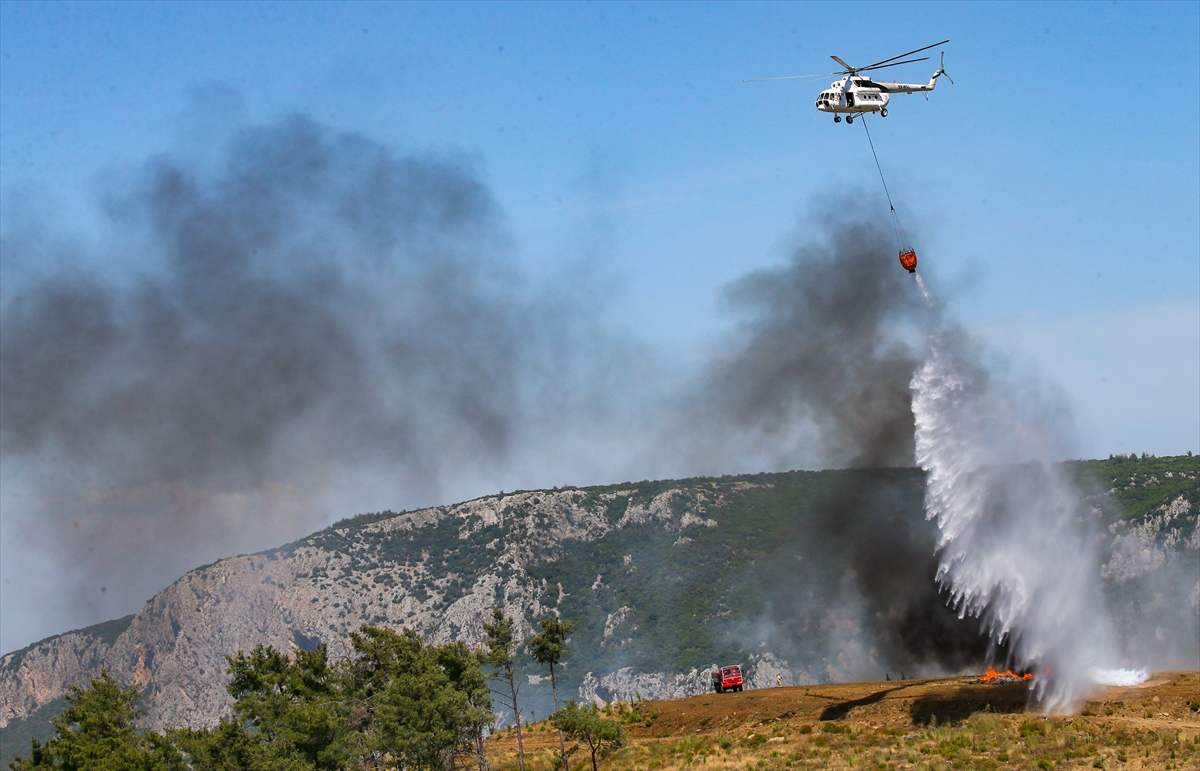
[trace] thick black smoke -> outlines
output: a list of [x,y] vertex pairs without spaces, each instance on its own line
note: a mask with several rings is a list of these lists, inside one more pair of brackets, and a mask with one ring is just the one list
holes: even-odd
[[[914,426],[910,386],[933,315],[909,276],[899,265],[887,223],[863,215],[863,195],[822,202],[809,232],[821,237],[795,249],[786,265],[746,276],[729,288],[728,301],[744,318],[740,339],[713,366],[685,430],[689,447],[721,455],[726,463],[738,452],[777,469],[805,466],[875,469],[914,466]],[[826,495],[812,515],[811,544],[797,545],[820,558],[830,576],[849,569],[882,662],[894,673],[934,667],[957,669],[980,660],[988,651],[989,642],[976,620],[959,620],[936,585],[936,527],[923,520],[920,491],[902,476],[882,486],[857,475],[848,477]],[[831,602],[847,601],[832,584],[820,589]],[[773,603],[781,612],[788,613],[786,589]]]
[[850,196],[822,202],[808,235],[813,241],[795,249],[786,265],[749,274],[728,288],[725,302],[744,320],[732,345],[718,354],[678,431],[697,464],[720,470],[721,464],[740,455],[754,458],[757,465],[771,468],[912,466],[913,458],[913,425],[908,384],[918,360],[911,341],[926,312],[891,250],[892,237],[882,224],[872,220]]
[[954,672],[978,663],[988,656],[1004,658],[1004,650],[993,645],[976,618],[961,619],[949,606],[949,595],[937,585],[936,527],[922,518],[921,491],[906,478],[894,478],[885,483],[862,484],[852,477],[838,483],[816,511],[816,535],[826,551],[825,560],[851,570],[875,635],[879,652],[891,672],[929,671],[931,667]]

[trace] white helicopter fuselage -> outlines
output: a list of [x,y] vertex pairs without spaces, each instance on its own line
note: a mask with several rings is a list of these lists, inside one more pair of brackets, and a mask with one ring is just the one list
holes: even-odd
[[820,93],[816,101],[816,106],[819,111],[837,114],[849,114],[853,115],[878,112],[886,115],[891,94],[902,93],[929,92],[935,89],[940,70],[926,84],[903,84],[896,82],[889,84],[872,80],[868,77],[856,76],[848,76],[832,83],[830,87]]

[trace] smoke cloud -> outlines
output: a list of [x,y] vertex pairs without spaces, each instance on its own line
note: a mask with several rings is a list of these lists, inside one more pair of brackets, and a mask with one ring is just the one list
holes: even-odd
[[786,265],[748,275],[727,288],[725,305],[742,320],[736,336],[718,351],[701,384],[690,396],[672,435],[680,439],[674,450],[694,469],[725,471],[730,458],[739,458],[751,470],[809,467],[826,468],[912,466],[913,426],[908,382],[918,362],[916,348],[927,313],[896,267],[890,237],[881,224],[860,215],[863,195],[821,201],[806,233],[813,241],[794,248]]
[[[274,544],[368,506],[436,503],[448,478],[469,489],[509,462],[536,399],[540,421],[581,401],[602,419],[605,382],[584,361],[613,365],[626,349],[606,343],[567,295],[532,292],[516,267],[504,217],[470,157],[397,153],[360,135],[329,130],[301,116],[273,125],[238,130],[214,166],[166,155],[107,185],[103,203],[109,235],[62,272],[9,284],[2,311],[0,420],[9,565],[17,571],[45,568],[44,597],[27,596],[26,617],[71,597],[64,617],[95,622],[132,608],[182,572],[206,560]],[[52,250],[40,226],[7,227],[2,251],[8,278],[35,275]],[[110,260],[137,268],[133,280],[98,267]]]
[[[816,507],[804,566],[820,598],[801,608],[790,590],[771,599],[783,617],[806,618],[837,601],[836,629],[871,635],[832,671],[850,676],[961,670],[991,656],[1055,668],[1065,684],[1093,663],[1110,661],[1107,631],[1079,606],[1097,600],[1095,560],[1070,519],[1079,497],[1044,462],[1066,455],[1069,411],[1032,380],[1007,391],[988,356],[930,308],[895,261],[886,222],[862,215],[862,195],[824,200],[783,266],[748,275],[728,288],[724,302],[739,323],[680,389],[643,346],[606,329],[586,267],[547,288],[522,275],[504,216],[471,156],[396,151],[360,135],[331,130],[299,115],[276,124],[237,129],[222,152],[161,156],[107,183],[102,204],[107,233],[94,244],[65,246],[48,224],[6,221],[2,246],[5,282],[0,321],[0,452],[4,510],[5,636],[47,634],[124,614],[183,572],[207,560],[275,545],[353,512],[434,504],[509,487],[800,468],[909,468],[918,457],[931,476],[929,506],[939,526],[897,515],[922,495],[912,475],[869,488],[848,477]],[[1012,552],[982,566],[963,557],[995,538],[1010,539]],[[1096,643],[1077,663],[1062,657],[1076,622]],[[966,383],[966,400],[948,414],[938,388]],[[1038,515],[1063,524],[1029,546],[1027,528]],[[17,574],[45,576],[14,597],[6,583]],[[1073,583],[1049,586],[1049,568],[1070,569]],[[1069,685],[1048,695],[1051,704],[1075,693]],[[1047,589],[1021,595],[1022,581]]]
[[[887,225],[862,216],[862,195],[831,198],[820,203],[805,232],[824,237],[795,247],[784,266],[747,275],[728,289],[727,304],[744,319],[734,339],[717,355],[674,432],[684,439],[671,450],[709,472],[726,471],[731,460],[752,470],[806,467],[849,468],[912,467],[914,455],[914,421],[910,380],[920,364],[923,342],[937,318],[896,262]],[[906,516],[920,496],[911,479],[897,476],[884,485],[850,475],[828,492],[813,513],[813,529],[801,535],[811,543],[795,546],[822,567],[806,575],[803,585],[824,599],[817,607],[796,605],[795,587],[785,587],[772,602],[780,616],[814,619],[834,604],[854,616],[864,654],[840,667],[861,677],[881,677],[883,673],[956,671],[980,661],[995,647],[974,619],[962,620],[948,606],[949,596],[937,585],[936,528]],[[779,630],[773,630],[771,645],[781,645]]]

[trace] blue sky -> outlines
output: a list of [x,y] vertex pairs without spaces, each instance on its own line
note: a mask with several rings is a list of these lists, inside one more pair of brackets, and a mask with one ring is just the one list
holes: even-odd
[[[728,323],[717,312],[719,289],[736,276],[779,260],[813,196],[847,189],[880,192],[862,132],[815,113],[810,104],[823,83],[742,83],[745,78],[829,71],[833,52],[854,63],[872,61],[944,38],[953,85],[943,82],[930,100],[900,96],[888,119],[874,121],[879,152],[902,212],[919,237],[924,269],[959,288],[956,314],[1020,356],[1032,356],[1069,390],[1079,412],[1084,455],[1135,449],[1166,454],[1196,448],[1200,428],[1197,299],[1200,295],[1197,4],[716,4],[591,3],[563,4],[3,3],[0,131],[4,202],[10,210],[31,193],[55,203],[67,225],[88,232],[95,178],[243,121],[268,121],[295,110],[404,148],[472,153],[511,220],[521,256],[534,274],[584,253],[598,257],[613,288],[611,314],[641,337],[687,353]],[[1102,345],[1080,366],[1061,365],[1088,343],[1089,330],[1104,339],[1120,333],[1129,345],[1121,352]],[[897,77],[924,81],[933,68],[924,62],[890,71]],[[1122,425],[1136,372],[1140,398],[1133,424]],[[1130,323],[1146,327],[1134,342]]]
[[[974,261],[987,266],[979,296],[963,314],[983,321],[1029,314],[1052,318],[1197,297],[1197,4],[1184,4],[588,4],[6,4],[3,22],[3,169],[6,188],[28,181],[68,199],[86,195],[92,175],[185,141],[189,90],[219,83],[240,91],[246,117],[261,121],[295,110],[408,147],[459,148],[479,155],[531,262],[554,259],[559,237],[579,219],[604,215],[613,226],[612,265],[639,307],[667,281],[680,289],[672,311],[638,325],[649,336],[687,340],[711,309],[712,289],[749,268],[778,259],[778,245],[812,195],[851,184],[878,191],[861,130],[835,125],[810,107],[820,83],[741,83],[747,77],[827,71],[831,52],[854,62],[869,61],[948,36],[948,69],[959,85],[943,84],[930,101],[905,96],[876,130],[885,170],[942,274],[950,276]],[[925,80],[932,68],[923,63],[891,71],[910,80]]]
[[[405,148],[473,153],[510,218],[522,258],[535,274],[576,252],[598,253],[614,289],[613,314],[640,336],[686,352],[724,328],[716,303],[721,286],[751,269],[777,262],[813,196],[846,189],[880,190],[862,132],[816,113],[810,104],[823,83],[742,83],[745,78],[830,71],[832,52],[852,62],[872,61],[947,37],[947,69],[958,85],[943,82],[931,98],[899,97],[888,119],[874,121],[878,150],[904,216],[920,236],[924,269],[964,289],[955,312],[1005,345],[1007,328],[1050,325],[1062,339],[1011,340],[1014,352],[1040,358],[1079,403],[1086,455],[1120,451],[1181,452],[1198,444],[1196,299],[1200,295],[1197,4],[667,4],[3,3],[0,152],[6,206],[32,189],[58,203],[65,219],[86,233],[94,177],[220,130],[220,121],[266,121],[296,110]],[[1128,326],[1124,313],[1146,326],[1144,341],[1093,364],[1115,378],[1152,367],[1165,411],[1115,432],[1102,423],[1126,396],[1103,397],[1106,386],[1057,369],[1058,347],[1075,348],[1082,342],[1072,323],[1105,335]],[[924,62],[890,71],[898,78],[924,81],[933,68]]]
[[[884,216],[879,180],[861,126],[836,125],[811,104],[825,82],[743,83],[743,79],[830,71],[832,53],[856,64],[878,60],[948,37],[946,67],[956,84],[941,82],[931,97],[897,96],[888,118],[871,120],[873,136],[898,209],[917,238],[923,274],[951,301],[951,312],[1023,367],[1061,385],[1074,408],[1083,458],[1130,451],[1173,454],[1200,449],[1200,3],[725,4],[721,3],[24,3],[0,2],[0,205],[8,229],[31,207],[54,212],[57,227],[86,240],[97,233],[100,183],[166,151],[200,157],[233,128],[301,112],[335,128],[360,132],[400,150],[458,154],[477,166],[505,212],[517,256],[533,282],[586,259],[605,290],[607,320],[677,363],[698,362],[733,322],[721,312],[721,289],[750,271],[780,263],[806,235],[805,216],[816,199],[853,191],[864,208]],[[68,615],[5,632],[4,648],[59,629]],[[933,60],[888,71],[889,77],[924,82],[935,67]],[[137,270],[109,251],[106,264],[91,266],[116,280]],[[0,298],[18,290],[24,277],[5,264]],[[135,606],[92,609],[96,621]]]

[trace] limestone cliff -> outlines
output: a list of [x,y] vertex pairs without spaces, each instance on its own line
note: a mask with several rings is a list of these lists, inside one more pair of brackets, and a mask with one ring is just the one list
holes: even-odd
[[[590,541],[627,525],[651,523],[671,533],[716,525],[704,517],[706,494],[671,488],[646,501],[628,502],[636,491],[631,488],[594,497],[581,490],[527,492],[488,497],[453,506],[361,518],[277,550],[227,559],[193,570],[152,598],[113,639],[107,639],[93,627],[51,638],[0,659],[0,727],[25,716],[105,668],[121,681],[144,685],[150,725],[198,726],[214,723],[230,702],[224,689],[227,654],[263,643],[288,651],[326,642],[335,656],[348,652],[347,633],[367,623],[412,627],[434,642],[461,638],[473,644],[483,639],[481,623],[492,607],[501,606],[517,620],[521,635],[532,634],[531,621],[551,611],[538,600],[546,587],[523,572],[526,565],[556,558],[566,541]],[[607,515],[615,499],[627,504],[616,522]]]

